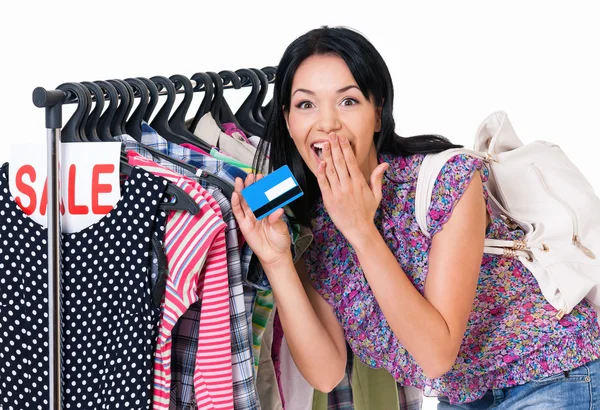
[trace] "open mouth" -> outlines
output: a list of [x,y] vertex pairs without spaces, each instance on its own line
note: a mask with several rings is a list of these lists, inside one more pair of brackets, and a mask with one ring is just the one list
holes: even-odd
[[323,150],[325,142],[319,142],[311,144],[311,147],[313,151],[320,160],[324,159],[323,158]]

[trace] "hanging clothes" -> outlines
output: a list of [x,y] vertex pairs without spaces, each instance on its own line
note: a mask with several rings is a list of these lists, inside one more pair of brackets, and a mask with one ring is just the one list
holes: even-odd
[[210,155],[214,158],[221,160],[231,165],[241,169],[248,173],[256,173],[256,172],[251,165],[245,164],[219,151],[215,148],[210,150]]
[[142,130],[141,143],[145,146],[152,148],[170,157],[187,163],[197,168],[218,176],[233,184],[237,176],[245,180],[247,173],[222,161],[186,148],[180,145],[169,142],[157,133],[154,129],[144,122],[142,125]]
[[[251,410],[260,409],[256,392],[255,379],[252,367],[252,357],[250,336],[251,330],[247,320],[241,276],[242,267],[240,249],[238,242],[239,231],[231,210],[231,204],[218,188],[209,184],[202,184],[217,202],[227,226],[226,230],[227,260],[229,280],[230,302],[232,376],[233,385],[234,407],[241,410]],[[173,342],[172,349],[173,363],[171,385],[171,408],[180,409],[195,405],[193,381],[197,343],[197,337],[191,337],[198,332],[200,307],[197,303],[192,305],[177,322],[178,328],[173,330]],[[159,158],[153,158],[152,154],[130,136],[124,135],[119,137],[127,151],[134,151],[166,168],[192,179],[196,176],[174,164]],[[217,175],[228,181],[232,178],[232,171],[213,160],[211,170],[218,170]],[[151,134],[148,138],[153,138],[157,145],[167,150],[170,145],[147,124],[143,129]],[[171,149],[175,150],[177,146],[172,144]],[[186,157],[184,149],[180,154]]]
[[217,147],[229,156],[245,164],[252,164],[254,158],[256,153],[256,148],[245,142],[241,141],[222,132],[210,113],[206,113],[200,120],[196,128],[193,132],[196,136],[208,144],[213,147]]
[[[233,215],[230,202],[215,186],[208,184],[203,184],[214,197],[222,211],[223,218],[229,228],[226,232],[227,238],[227,260],[229,275],[231,332],[233,388],[234,401],[236,409],[245,410],[260,409],[256,392],[255,374],[252,369],[251,332],[251,321],[248,323],[244,300],[244,290],[242,286],[242,272],[248,271],[248,264],[244,264],[243,260],[249,260],[252,254],[250,247],[240,248],[238,241],[240,235],[238,230],[237,223]],[[205,158],[176,144],[169,143],[148,125],[144,123],[142,127],[143,132],[142,139],[159,151],[167,155],[178,158],[193,165],[199,165],[233,185],[235,176],[245,179],[246,174],[238,169],[222,162],[209,157]],[[178,347],[181,351],[181,360],[190,361],[195,355],[192,350],[194,342],[189,335],[180,335]],[[152,155],[138,143],[129,136],[124,139],[127,149],[135,150],[147,158],[152,159]],[[196,177],[187,171],[171,164],[167,160],[153,159],[163,166],[175,171],[189,178]],[[191,368],[194,364],[182,363],[182,368]],[[195,320],[186,313],[182,320]],[[250,256],[242,258],[242,253]],[[182,347],[184,343],[188,348]],[[187,402],[184,398],[180,400]]]
[[[155,363],[155,410],[169,408],[171,381],[169,371],[172,345],[171,332],[176,322],[191,305],[201,298],[202,302],[194,376],[194,384],[196,396],[196,404],[202,409],[232,409],[233,405],[230,321],[229,316],[229,289],[228,282],[225,237],[225,227],[220,210],[214,199],[197,183],[158,165],[136,153],[128,152],[129,164],[140,166],[154,174],[167,178],[181,187],[202,206],[202,213],[187,216],[188,221],[184,220],[185,216],[176,219],[172,218],[167,222],[167,231],[165,235],[165,246],[171,270],[168,277],[173,280],[166,288],[173,291],[172,312],[165,306],[165,315],[171,313],[171,318],[162,319],[166,330],[157,347],[157,359]],[[191,279],[187,282],[175,268],[188,262],[193,258],[194,263],[190,263]],[[190,219],[199,220],[194,229],[190,228]],[[201,262],[205,262],[203,277],[199,277]],[[186,232],[174,231],[170,227],[185,227]]]
[[[255,357],[258,356],[257,365],[257,389],[260,401],[263,407],[270,410],[283,410],[284,408],[282,400],[279,391],[276,377],[271,356],[271,350],[273,334],[274,312],[276,308],[273,301],[271,303],[268,316],[266,317],[267,321],[262,328],[262,332],[260,332],[260,339],[261,347]],[[272,298],[272,293],[269,294]]]
[[[150,243],[167,181],[136,168],[125,182],[121,198],[111,211],[99,221],[78,232],[62,235],[62,297],[64,310],[61,325],[63,341],[63,408],[115,408],[115,403],[124,408],[149,409],[151,403],[152,357],[158,320],[157,310],[152,308],[151,289],[149,285]],[[7,409],[48,409],[49,367],[47,285],[47,229],[35,223],[23,213],[9,192],[8,163],[0,171],[0,261],[0,342],[0,374],[7,375],[0,384],[0,405]]]
[[282,399],[285,399],[285,410],[311,410],[313,401],[314,389],[306,380],[302,375],[296,366],[292,358],[286,341],[284,336],[280,349],[280,361],[279,366],[280,370],[278,379],[281,380],[280,386]]
[[250,142],[246,135],[242,130],[238,128],[236,124],[231,122],[227,122],[222,124],[225,134],[226,134],[238,140],[247,144],[250,144]]
[[423,401],[423,397],[419,389],[412,387],[399,385],[385,369],[373,369],[360,362],[347,345],[348,358],[345,375],[341,382],[329,394],[314,390],[312,410],[363,410],[378,409],[421,410]]

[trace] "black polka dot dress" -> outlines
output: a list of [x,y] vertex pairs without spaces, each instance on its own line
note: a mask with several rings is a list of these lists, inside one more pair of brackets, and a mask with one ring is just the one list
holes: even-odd
[[[167,182],[136,167],[122,189],[122,197],[114,208],[98,222],[76,233],[62,235],[62,265],[63,409],[149,409],[151,404],[152,364],[159,310],[152,306],[150,282],[150,242],[161,214],[159,207]],[[49,400],[47,250],[47,230],[30,219],[22,212],[10,194],[8,180],[8,163],[0,169],[0,410],[49,409]]]

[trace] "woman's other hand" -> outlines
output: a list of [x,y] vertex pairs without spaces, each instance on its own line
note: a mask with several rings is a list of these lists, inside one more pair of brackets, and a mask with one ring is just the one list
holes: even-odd
[[378,165],[371,174],[370,183],[367,182],[359,167],[355,156],[348,140],[342,137],[338,138],[335,133],[329,133],[329,142],[325,144],[323,151],[323,160],[319,165],[317,177],[326,210],[334,223],[339,230],[352,244],[354,240],[359,240],[363,233],[372,230],[375,214],[382,198],[382,177],[389,165],[385,163]]
[[291,240],[287,226],[281,217],[284,213],[284,209],[279,209],[267,217],[260,220],[257,220],[247,203],[241,194],[242,189],[261,179],[263,174],[257,174],[256,179],[254,174],[249,174],[244,182],[241,178],[236,178],[235,185],[235,190],[232,196],[232,210],[241,231],[245,239],[252,250],[258,258],[263,266],[273,265],[284,260],[284,258],[291,255]]

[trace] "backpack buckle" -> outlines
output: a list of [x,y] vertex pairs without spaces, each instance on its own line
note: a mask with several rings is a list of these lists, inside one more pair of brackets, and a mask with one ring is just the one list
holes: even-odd
[[495,163],[499,162],[493,157],[491,153],[487,152],[486,151],[484,162],[488,163],[493,162],[497,162]]

